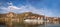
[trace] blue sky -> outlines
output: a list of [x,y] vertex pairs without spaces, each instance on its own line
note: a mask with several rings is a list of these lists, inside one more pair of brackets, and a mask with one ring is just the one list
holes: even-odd
[[[58,17],[59,16],[60,18],[60,0],[0,0],[0,13],[3,14],[11,11],[12,12],[19,13],[28,12],[32,12],[38,14],[40,14],[48,16]],[[9,2],[10,2],[10,3],[9,4]],[[10,5],[12,6],[9,6]],[[11,10],[10,11],[10,9],[11,9]]]

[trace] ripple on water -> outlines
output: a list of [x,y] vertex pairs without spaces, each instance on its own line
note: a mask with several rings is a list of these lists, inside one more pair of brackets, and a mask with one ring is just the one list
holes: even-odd
[[46,27],[60,27],[60,24],[46,24]]

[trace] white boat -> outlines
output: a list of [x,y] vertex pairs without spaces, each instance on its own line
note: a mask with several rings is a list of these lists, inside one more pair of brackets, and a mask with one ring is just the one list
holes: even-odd
[[43,24],[43,20],[38,19],[40,20],[36,19],[25,19],[24,22],[29,24],[33,23],[31,24]]

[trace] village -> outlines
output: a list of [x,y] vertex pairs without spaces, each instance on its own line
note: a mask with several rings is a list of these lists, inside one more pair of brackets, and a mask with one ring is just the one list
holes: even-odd
[[[19,14],[13,13],[14,12],[10,12],[5,14],[0,14],[0,24],[5,24],[10,27],[12,27],[12,25],[16,24],[20,23],[19,24],[25,23],[26,24],[32,24],[33,25],[40,24],[40,25],[45,23],[46,21],[46,25],[49,21],[50,23],[59,24],[60,22],[60,18],[58,17],[49,17],[42,15],[35,14],[31,12],[27,12]],[[13,24],[13,23],[14,23],[15,24]]]

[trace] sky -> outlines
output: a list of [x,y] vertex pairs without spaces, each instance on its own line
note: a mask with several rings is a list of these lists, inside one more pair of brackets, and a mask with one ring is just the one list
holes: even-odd
[[10,12],[14,12],[18,14],[21,13],[26,12],[30,12],[35,13],[41,15],[49,16],[54,17],[60,17],[60,0],[0,0],[0,14],[2,14]]

